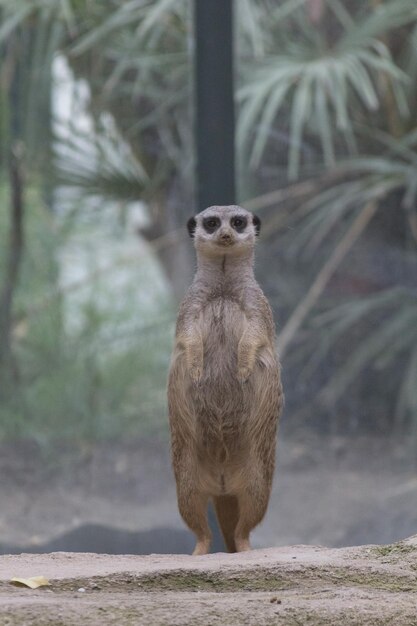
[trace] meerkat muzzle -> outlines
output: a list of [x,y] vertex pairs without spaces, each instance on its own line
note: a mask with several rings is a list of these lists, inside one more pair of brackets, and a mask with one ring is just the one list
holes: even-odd
[[226,232],[219,235],[217,242],[220,245],[224,246],[228,246],[234,243],[234,239],[233,239],[232,235]]

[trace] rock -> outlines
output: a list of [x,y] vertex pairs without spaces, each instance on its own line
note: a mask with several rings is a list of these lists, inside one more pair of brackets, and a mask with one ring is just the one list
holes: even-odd
[[[105,624],[145,626],[173,625],[214,626],[250,624],[254,626],[300,624],[345,626],[367,624],[374,626],[390,624],[409,626],[416,623],[415,601],[417,589],[417,536],[401,542],[382,546],[375,545],[337,549],[309,546],[296,546],[258,550],[237,554],[218,553],[200,557],[181,555],[120,556],[74,553],[70,559],[68,553],[8,555],[0,559],[0,624],[53,626],[57,623],[73,626],[83,623],[91,626]],[[14,571],[42,571],[50,580],[53,593],[48,595],[40,591],[32,598],[17,588],[10,588],[7,582]],[[90,593],[74,596],[74,588],[80,592],[89,588]]]

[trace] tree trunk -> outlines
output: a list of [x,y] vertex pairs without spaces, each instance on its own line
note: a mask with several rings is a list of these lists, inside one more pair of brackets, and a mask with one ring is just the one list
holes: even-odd
[[184,200],[185,194],[175,188],[179,186],[174,183],[173,188],[156,203],[151,206],[152,223],[149,228],[141,230],[140,234],[153,246],[155,254],[158,259],[170,285],[171,291],[177,304],[182,300],[184,294],[191,282],[194,274],[196,262],[192,243],[187,234],[186,225],[187,219],[193,215],[192,202]]
[[0,390],[10,378],[11,360],[12,310],[14,297],[17,285],[24,243],[23,223],[24,219],[23,184],[22,165],[21,161],[22,153],[22,144],[16,143],[11,150],[9,165],[10,202],[10,224],[9,237],[6,256],[6,267],[3,286],[0,297]]

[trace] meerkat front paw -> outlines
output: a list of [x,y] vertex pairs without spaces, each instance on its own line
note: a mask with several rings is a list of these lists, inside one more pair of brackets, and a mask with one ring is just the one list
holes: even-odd
[[201,364],[201,366],[193,365],[189,370],[189,374],[192,381],[195,385],[198,385],[201,381],[203,372],[203,368]]
[[240,383],[246,383],[250,376],[252,372],[252,371],[249,367],[245,366],[239,366],[238,369],[237,376]]

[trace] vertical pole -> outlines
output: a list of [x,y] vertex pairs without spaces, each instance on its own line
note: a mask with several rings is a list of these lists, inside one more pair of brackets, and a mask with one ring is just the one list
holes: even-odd
[[[195,116],[197,163],[196,190],[198,211],[213,205],[227,205],[235,203],[234,98],[233,79],[233,43],[232,18],[233,0],[194,0],[195,74]],[[212,505],[209,505],[209,523],[217,545],[220,539],[220,534]]]
[[232,18],[233,0],[194,0],[195,18],[195,112],[197,160],[197,199],[198,211],[212,205],[235,204],[234,105],[233,72],[233,43]]

